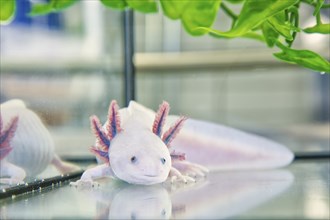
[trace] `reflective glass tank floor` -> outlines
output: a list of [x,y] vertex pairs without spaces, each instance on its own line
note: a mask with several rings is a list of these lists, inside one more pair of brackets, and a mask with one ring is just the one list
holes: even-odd
[[283,169],[277,170],[253,171],[243,171],[211,172],[205,179],[201,179],[192,184],[174,184],[166,183],[158,185],[148,186],[129,185],[122,182],[105,179],[100,180],[100,186],[92,189],[81,189],[65,185],[48,190],[43,190],[22,196],[5,199],[1,200],[1,219],[225,219],[229,218],[234,219],[329,219],[329,159],[319,159],[317,160],[300,160]]

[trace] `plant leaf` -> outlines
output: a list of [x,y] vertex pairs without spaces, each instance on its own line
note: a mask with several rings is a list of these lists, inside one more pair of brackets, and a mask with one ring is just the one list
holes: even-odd
[[[298,2],[300,0],[284,0],[286,1],[278,0],[247,0],[244,4],[235,26],[230,30],[226,32],[219,31],[217,30],[213,30],[209,29],[213,34],[217,34],[226,37],[231,38],[238,37],[244,35],[260,25],[267,19],[282,11]],[[202,27],[201,27],[196,29],[208,30]]]
[[123,10],[127,6],[127,2],[126,4],[125,0],[100,0],[102,4],[106,6],[111,8]]
[[186,9],[184,11],[181,18],[186,31],[192,35],[197,36],[207,33],[207,31],[201,30],[196,30],[196,28],[201,26],[204,27],[211,27],[215,19],[220,6],[221,0],[205,0],[203,1],[192,1],[188,4]]
[[225,1],[233,4],[239,4],[243,2],[244,1],[246,0],[227,0]]
[[128,5],[130,7],[135,10],[145,13],[150,13],[157,12],[158,10],[157,4],[156,4],[155,0],[126,0],[126,2]]
[[185,8],[188,3],[189,5],[189,0],[160,0],[161,5],[164,12],[166,16],[172,19],[177,19],[181,18],[182,15]]
[[307,33],[314,33],[329,34],[330,32],[330,23],[328,24],[319,24],[312,27],[307,28],[306,27],[303,31]]
[[234,28],[231,32],[234,34],[241,34],[249,32],[250,30],[264,22],[267,18],[271,17],[276,14],[293,5],[298,1],[296,0],[284,0],[286,1],[278,0],[268,0],[264,1],[256,0],[249,0],[245,2],[236,24]]
[[330,62],[325,59],[318,54],[312,51],[306,50],[295,50],[287,47],[276,41],[276,45],[282,49],[282,52],[272,54],[275,56],[275,57],[286,62],[298,64],[299,65],[313,70],[323,72],[330,73]]
[[275,43],[279,36],[279,33],[273,29],[273,26],[267,21],[265,21],[262,25],[262,32],[265,38],[265,40],[267,44],[269,47],[273,47],[275,44]]
[[33,4],[32,8],[29,14],[29,16],[34,16],[45,15],[52,12],[53,10],[52,6],[49,4]]
[[53,12],[58,12],[63,10],[67,8],[77,2],[77,0],[51,0],[49,3],[45,4],[34,4],[33,3],[32,8],[29,14],[31,16],[45,15],[50,13]]
[[[239,37],[242,38],[246,38],[250,39],[257,40],[264,43],[266,41],[263,35],[261,34],[259,34],[253,31],[250,32],[245,34]],[[228,39],[228,37],[223,36],[215,34],[214,34],[210,31],[208,31],[210,36],[217,38]],[[206,28],[204,29],[211,30],[210,28]]]
[[0,0],[0,22],[1,24],[5,24],[10,23],[10,21],[14,18],[15,14],[16,6],[16,1],[14,0]]
[[265,42],[266,41],[264,36],[261,34],[259,34],[253,31],[252,31],[250,32],[249,32],[241,36],[241,37],[246,38],[257,40],[263,42]]
[[277,32],[283,36],[288,40],[293,40],[293,38],[290,31],[291,31],[291,25],[287,23],[286,23],[285,19],[285,15],[284,11],[281,12],[273,16],[268,18],[268,20],[267,20]]
[[52,4],[53,9],[56,11],[60,11],[65,9],[77,2],[77,0],[51,0],[50,4]]
[[207,31],[201,29],[197,29],[197,27],[210,27],[213,23],[215,19],[220,6],[221,0],[205,0],[201,1],[195,0],[197,1],[181,0],[161,0],[162,8],[166,16],[172,19],[180,19],[186,31],[190,34],[194,36],[198,36],[207,33]]

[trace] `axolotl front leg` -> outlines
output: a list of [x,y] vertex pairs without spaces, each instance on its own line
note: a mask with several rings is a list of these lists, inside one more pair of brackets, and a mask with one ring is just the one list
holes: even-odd
[[102,164],[91,168],[87,169],[83,174],[79,180],[75,182],[71,182],[70,185],[71,186],[82,187],[92,187],[100,185],[98,183],[93,180],[95,180],[106,177],[115,178],[115,176],[111,168],[108,164]]
[[0,182],[2,184],[10,184],[8,185],[24,183],[24,181],[23,181],[26,176],[25,170],[13,164],[6,161],[0,161],[0,166],[1,164],[0,171],[1,175]]

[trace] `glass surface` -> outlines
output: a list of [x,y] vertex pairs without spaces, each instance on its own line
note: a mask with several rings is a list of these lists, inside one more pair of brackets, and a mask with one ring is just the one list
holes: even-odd
[[329,160],[313,160],[309,161],[296,161],[285,169],[264,171],[226,172],[212,172],[204,179],[200,179],[197,183],[185,185],[165,183],[160,185],[146,186],[131,185],[118,181],[106,179],[100,180],[100,186],[92,189],[81,189],[69,186],[65,186],[45,192],[37,192],[21,197],[5,199],[1,201],[1,217],[5,219],[110,219],[144,219],[148,218],[155,219],[225,219],[229,218],[240,219],[329,219]]

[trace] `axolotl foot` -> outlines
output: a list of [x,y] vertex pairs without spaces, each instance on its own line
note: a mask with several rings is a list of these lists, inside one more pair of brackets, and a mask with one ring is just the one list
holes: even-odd
[[80,180],[82,179],[78,180],[74,182],[70,182],[70,186],[73,186],[78,188],[87,189],[95,187],[98,187],[99,185],[99,183],[92,180]]
[[182,182],[187,183],[192,182],[196,182],[198,178],[202,178],[206,176],[206,175],[209,171],[208,169],[200,165],[186,161],[176,161],[172,163],[172,166],[169,177],[172,183],[177,182]]
[[25,183],[22,179],[18,178],[20,179],[14,178],[0,178],[0,184],[11,185],[16,185],[23,184]]

